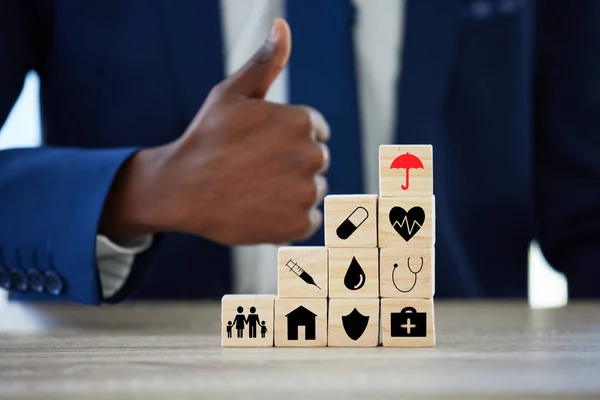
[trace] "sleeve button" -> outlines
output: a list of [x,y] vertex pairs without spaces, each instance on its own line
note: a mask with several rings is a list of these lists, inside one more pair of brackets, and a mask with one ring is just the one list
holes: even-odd
[[7,270],[3,268],[0,268],[0,288],[7,290],[11,290],[11,278]]
[[26,291],[28,286],[27,277],[24,271],[23,271],[19,269],[13,269],[10,271],[11,283],[12,287],[17,290],[24,291]]
[[46,271],[45,276],[45,288],[47,292],[53,295],[59,295],[62,293],[64,286],[63,281],[60,275],[52,271]]
[[28,276],[29,288],[33,291],[39,293],[43,292],[44,290],[44,278],[42,274],[37,270],[36,269],[32,269],[28,271]]

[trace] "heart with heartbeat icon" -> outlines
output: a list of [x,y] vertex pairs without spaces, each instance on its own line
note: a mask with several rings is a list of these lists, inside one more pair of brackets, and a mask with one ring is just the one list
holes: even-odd
[[396,232],[408,242],[420,229],[423,225],[425,221],[425,212],[422,208],[417,206],[410,209],[408,212],[401,207],[395,206],[389,211],[389,220]]

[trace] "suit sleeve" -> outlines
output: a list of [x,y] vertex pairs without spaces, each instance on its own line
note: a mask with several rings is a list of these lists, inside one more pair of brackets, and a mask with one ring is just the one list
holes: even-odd
[[600,297],[600,270],[597,263],[600,258],[600,49],[600,2],[593,0],[582,0],[567,6],[565,2],[557,0],[548,0],[540,3],[537,11],[535,87],[535,177],[535,197],[540,245],[548,261],[567,276],[570,297]]
[[[44,148],[14,149],[0,151],[0,286],[9,290],[12,297],[40,300],[52,299],[98,305],[102,300],[95,253],[97,228],[107,194],[120,167],[138,149],[130,148],[91,150],[42,147]],[[0,1],[0,125],[4,123],[21,91],[26,73],[35,67],[30,25],[24,3],[19,0]]]

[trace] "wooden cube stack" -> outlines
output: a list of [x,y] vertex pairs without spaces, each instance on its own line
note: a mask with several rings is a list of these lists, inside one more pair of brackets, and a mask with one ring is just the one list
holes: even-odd
[[325,244],[329,252],[329,333],[328,345],[332,347],[370,347],[379,345],[379,275],[377,239],[377,195],[330,195],[325,198],[324,213],[325,235]]
[[435,332],[433,306],[434,284],[435,208],[433,190],[432,145],[386,145],[380,147],[380,195],[330,195],[325,198],[325,247],[280,247],[278,253],[278,296],[226,295],[222,301],[222,347],[373,347],[381,344],[385,347],[430,347],[435,345]]
[[433,146],[386,145],[379,148],[379,168],[380,183],[379,214],[380,282],[382,333],[383,346],[400,347],[435,346],[434,310],[433,303],[434,288],[435,244],[435,199],[433,191]]

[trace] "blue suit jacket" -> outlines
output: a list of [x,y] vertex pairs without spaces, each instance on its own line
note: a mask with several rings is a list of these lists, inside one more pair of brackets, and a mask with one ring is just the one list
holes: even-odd
[[570,297],[600,297],[600,179],[600,24],[600,1],[586,0],[566,5],[560,0],[516,0],[412,1],[408,0],[402,75],[398,92],[396,140],[401,143],[433,143],[435,163],[434,185],[437,197],[436,296],[523,297],[527,294],[527,254],[532,238],[538,241],[548,261],[566,275]]
[[[546,0],[540,8],[530,1],[409,0],[403,64],[398,101],[397,142],[435,144],[438,235],[436,249],[436,297],[524,297],[527,290],[526,256],[530,239],[538,237],[550,261],[568,275],[571,296],[597,296],[598,270],[592,268],[600,254],[600,153],[599,124],[600,62],[591,46],[600,43],[600,29],[593,19],[600,15],[600,3],[590,0],[565,9],[559,1]],[[8,279],[13,294],[32,299],[56,299],[95,304],[101,300],[95,258],[95,235],[104,200],[119,167],[138,147],[166,143],[181,134],[219,77],[203,72],[215,57],[198,37],[197,13],[209,3],[181,0],[175,8],[166,1],[36,1],[6,0],[0,6],[0,121],[4,120],[19,93],[26,73],[33,68],[40,75],[44,148],[9,150],[0,152],[0,281]],[[218,297],[231,290],[230,250],[201,238],[179,234],[161,236],[152,250],[137,258],[131,278],[114,301],[136,294],[143,297]],[[348,179],[341,169],[329,176],[336,193],[350,187],[335,184]],[[314,103],[324,102],[316,90]],[[334,145],[332,155],[344,153]]]
[[[1,151],[0,159],[0,274],[9,275],[13,297],[40,300],[56,299],[96,304],[101,298],[95,255],[95,238],[104,200],[118,169],[139,147],[164,144],[178,137],[201,106],[210,88],[222,78],[218,52],[198,37],[197,15],[189,9],[202,12],[197,2],[186,1],[173,8],[167,1],[125,1],[91,2],[10,0],[0,3],[0,119],[4,121],[19,93],[26,73],[34,69],[40,76],[43,138],[44,146],[40,148]],[[218,297],[231,290],[230,256],[227,248],[201,238],[180,234],[160,236],[152,250],[138,257],[127,285],[113,301],[136,294],[152,297]],[[205,10],[218,20],[218,3],[212,2]]]

